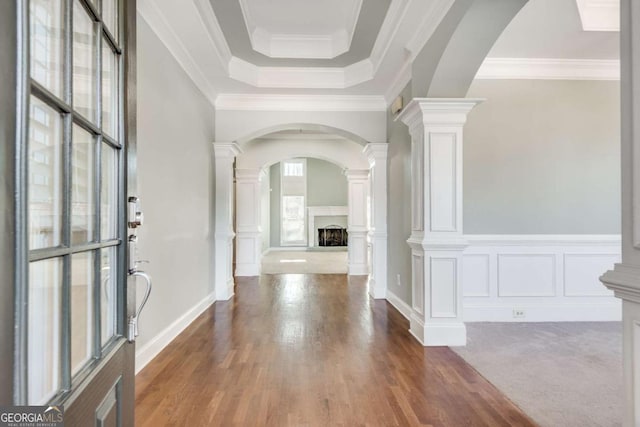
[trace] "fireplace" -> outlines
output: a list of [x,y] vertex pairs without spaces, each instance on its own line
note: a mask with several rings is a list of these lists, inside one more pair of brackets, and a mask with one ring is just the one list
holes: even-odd
[[348,242],[348,235],[347,230],[343,227],[336,225],[330,225],[318,229],[318,240],[319,246],[347,246]]

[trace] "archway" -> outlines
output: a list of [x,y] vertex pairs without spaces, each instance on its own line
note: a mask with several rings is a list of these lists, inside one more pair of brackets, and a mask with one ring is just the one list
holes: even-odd
[[[364,140],[345,131],[333,132],[333,128],[311,124],[288,124],[265,129],[262,133],[254,133],[233,143],[215,143],[216,179],[216,263],[224,263],[225,278],[218,278],[223,292],[229,299],[233,294],[233,276],[255,276],[260,275],[262,248],[261,205],[261,181],[263,168],[287,159],[301,157],[322,159],[338,165],[344,170],[348,184],[348,275],[369,275],[369,294],[375,298],[386,298],[387,235],[386,212],[387,207],[386,180],[386,143],[368,143],[363,145]],[[235,246],[235,270],[232,272],[232,261]],[[232,181],[235,173],[235,189]]]

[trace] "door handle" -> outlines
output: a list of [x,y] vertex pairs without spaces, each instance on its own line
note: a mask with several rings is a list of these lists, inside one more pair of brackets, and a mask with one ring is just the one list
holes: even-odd
[[[141,277],[145,280],[146,284],[146,288],[144,296],[141,302],[134,315],[128,317],[128,334],[127,338],[129,342],[134,342],[138,334],[138,323],[140,314],[146,304],[151,292],[152,288],[152,280],[150,276],[146,272],[139,270],[134,270],[131,274],[134,278]],[[136,285],[138,283],[136,279]]]

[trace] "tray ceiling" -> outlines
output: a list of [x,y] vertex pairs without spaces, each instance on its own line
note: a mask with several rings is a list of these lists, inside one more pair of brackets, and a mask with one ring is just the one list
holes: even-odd
[[343,67],[357,62],[369,57],[388,11],[391,0],[330,0],[321,2],[310,0],[211,0],[211,4],[225,39],[233,56],[259,66],[314,67]]

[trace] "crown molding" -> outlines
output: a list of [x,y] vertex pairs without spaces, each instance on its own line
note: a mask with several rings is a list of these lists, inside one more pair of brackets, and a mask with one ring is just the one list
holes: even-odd
[[620,0],[576,0],[576,2],[583,30],[586,31],[620,31]]
[[[216,79],[221,73],[234,80],[259,88],[285,89],[290,88],[319,89],[344,89],[373,80],[397,37],[411,7],[421,5],[420,0],[393,0],[390,6],[369,58],[345,67],[261,67],[232,55],[209,0],[189,0],[178,5],[170,1],[158,2],[154,0],[138,0],[138,8],[141,14],[183,68],[208,99],[214,104],[216,91]],[[416,28],[404,29],[403,38],[407,31],[413,32],[412,43],[424,44],[451,5],[451,0],[434,0],[421,24]],[[191,25],[193,32],[187,36],[179,37],[174,31],[167,18],[180,11],[186,12],[179,26]],[[411,68],[405,64],[396,75],[390,73],[384,76],[384,87],[408,81],[407,76]],[[196,39],[198,46],[194,45]]]
[[415,58],[436,30],[438,25],[446,15],[453,4],[455,0],[441,0],[433,2],[433,3],[429,11],[420,24],[415,34],[406,45],[406,49],[410,52],[410,57],[412,61]]
[[385,93],[384,97],[387,105],[390,105],[396,97],[400,94],[407,84],[411,81],[412,75],[412,62],[407,58],[397,73],[392,82]]
[[233,57],[232,53],[227,43],[222,30],[219,24],[211,5],[208,0],[193,0],[194,3],[199,13],[200,18],[209,37],[210,43],[215,47],[214,50],[219,61],[223,68],[228,70],[229,63]]
[[620,80],[620,61],[616,60],[566,59],[532,58],[486,58],[476,74],[475,79],[529,79],[552,80],[598,80],[613,81]]
[[256,51],[272,58],[314,58],[331,59],[349,50],[361,10],[363,0],[357,0],[353,2],[353,6],[349,12],[346,20],[347,25],[345,30],[336,31],[330,34],[317,35],[305,34],[275,34],[259,26],[251,12],[248,0],[239,0],[240,6],[247,30],[252,48]]
[[229,110],[236,111],[344,111],[386,111],[386,104],[383,96],[350,96],[328,95],[287,95],[245,94],[220,94],[215,101],[215,107],[217,111]]
[[169,24],[157,5],[153,0],[137,0],[137,10],[160,40],[166,47],[181,67],[196,86],[211,104],[215,106],[215,92],[214,87],[193,57]]

